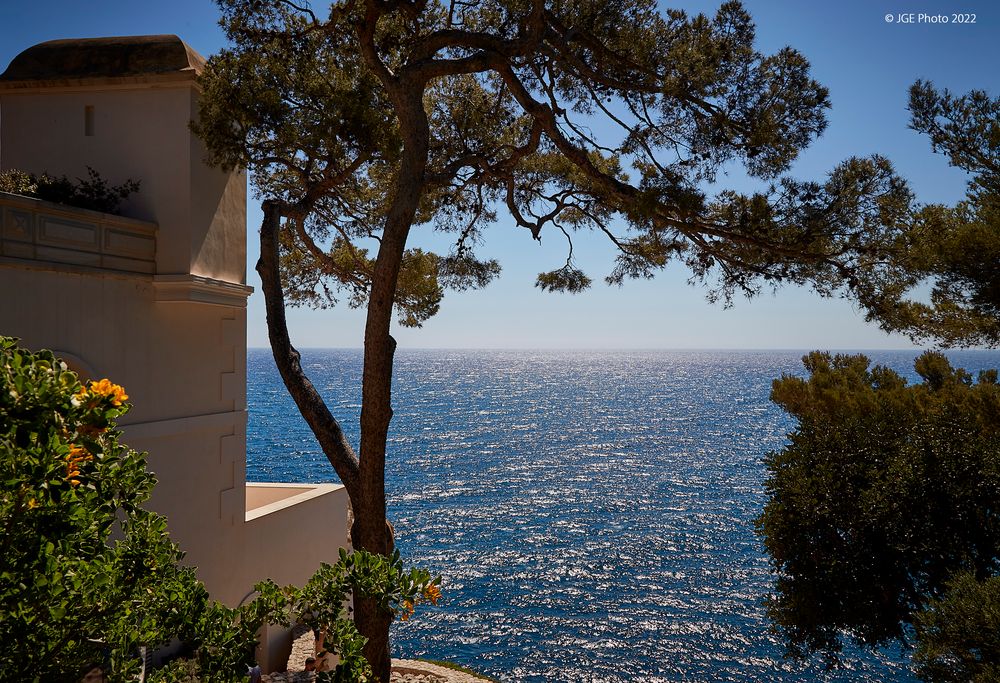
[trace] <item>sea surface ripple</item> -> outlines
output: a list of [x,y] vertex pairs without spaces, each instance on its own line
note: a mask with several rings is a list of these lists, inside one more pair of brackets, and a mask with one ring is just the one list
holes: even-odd
[[[898,648],[874,655],[848,650],[842,668],[832,671],[783,659],[781,642],[769,632],[762,601],[771,588],[772,574],[752,524],[764,503],[765,453],[781,447],[792,422],[768,400],[771,381],[784,373],[802,374],[799,351],[606,352],[402,350],[397,353],[387,473],[390,513],[405,561],[442,575],[444,598],[440,607],[421,607],[413,620],[393,627],[394,656],[452,659],[502,680],[533,682],[914,681]],[[267,350],[249,352],[248,480],[318,482],[336,478],[284,389]],[[355,350],[305,350],[302,364],[356,445],[360,407],[361,351]],[[868,356],[911,377],[914,352],[870,352]],[[1000,353],[951,353],[954,362],[971,370],[1000,365]]]

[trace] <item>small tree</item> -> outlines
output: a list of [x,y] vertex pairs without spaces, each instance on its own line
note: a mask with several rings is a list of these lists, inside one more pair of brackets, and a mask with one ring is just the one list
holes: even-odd
[[[926,619],[923,633],[948,633],[942,625],[950,602],[936,603],[960,571],[981,579],[1000,575],[1000,392],[996,371],[982,372],[976,384],[967,372],[952,368],[943,354],[928,352],[919,357],[914,365],[923,382],[911,386],[895,372],[882,367],[869,368],[868,358],[812,353],[803,359],[809,378],[785,376],[773,383],[772,399],[798,421],[785,448],[768,456],[768,501],[757,524],[777,574],[776,593],[768,604],[769,615],[794,657],[818,652],[835,661],[845,637],[868,647],[910,641],[916,619]],[[927,660],[936,659],[934,646],[928,644]],[[919,615],[933,604],[929,617]]]
[[[608,283],[649,276],[677,261],[691,269],[693,281],[712,283],[710,298],[724,300],[777,283],[808,283],[825,295],[847,288],[864,300],[883,273],[883,251],[895,241],[895,221],[907,208],[910,193],[882,158],[847,160],[822,183],[781,178],[801,149],[826,128],[827,90],[810,78],[807,60],[789,47],[767,56],[754,49],[754,25],[740,4],[729,1],[712,18],[659,9],[651,0],[525,0],[476,3],[340,0],[323,13],[289,0],[220,0],[223,27],[234,46],[211,58],[201,79],[203,93],[197,125],[215,164],[250,168],[264,211],[259,265],[272,350],[282,379],[350,496],[355,516],[353,545],[383,555],[393,550],[384,484],[395,342],[389,331],[394,311],[402,325],[418,325],[438,311],[444,290],[485,286],[500,271],[500,263],[476,257],[476,247],[502,208],[518,228],[538,241],[547,233],[566,240],[567,260],[535,281],[542,290],[580,292],[592,282],[573,262],[573,232],[588,229],[607,236],[618,257]],[[302,369],[285,323],[285,302],[330,305],[339,297],[366,310],[360,444],[357,452]],[[392,616],[368,600],[356,602],[358,627],[369,640],[365,653],[380,678],[389,675],[388,631]],[[740,163],[766,187],[752,196],[726,190],[710,197],[703,188],[725,164]],[[451,253],[437,255],[412,243],[421,225],[454,235]]]

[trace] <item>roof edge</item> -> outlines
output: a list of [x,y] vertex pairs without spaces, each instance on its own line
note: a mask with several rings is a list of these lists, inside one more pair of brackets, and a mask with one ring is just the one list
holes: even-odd
[[120,83],[137,83],[194,80],[204,67],[206,60],[176,35],[158,35],[71,39],[47,41],[28,48],[17,55],[0,77],[0,88],[13,89]]

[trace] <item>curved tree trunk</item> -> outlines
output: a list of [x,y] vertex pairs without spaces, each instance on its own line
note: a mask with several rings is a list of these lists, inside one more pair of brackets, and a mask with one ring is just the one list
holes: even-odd
[[[387,520],[384,475],[388,430],[393,414],[391,403],[391,382],[396,341],[389,335],[394,301],[406,241],[423,192],[429,142],[429,130],[420,87],[399,96],[395,103],[406,143],[401,158],[390,208],[386,217],[371,284],[365,329],[360,451],[356,458],[337,422],[301,368],[297,351],[291,345],[284,313],[284,294],[280,276],[278,237],[283,208],[276,202],[265,202],[261,236],[261,256],[257,265],[266,301],[268,329],[273,354],[283,381],[348,491],[353,509],[352,543],[355,548],[390,556],[394,546],[392,529]],[[373,599],[355,599],[355,619],[358,630],[367,640],[364,653],[379,681],[388,683],[391,665],[388,636],[394,614],[379,608]]]
[[[393,547],[392,533],[386,519],[384,484],[379,473],[384,471],[385,442],[391,410],[373,413],[383,418],[377,423],[382,428],[381,457],[377,448],[369,461],[382,460],[379,467],[368,466],[367,485],[362,487],[359,462],[338,423],[301,367],[299,354],[291,343],[286,323],[284,292],[280,277],[278,237],[282,215],[280,205],[266,201],[262,207],[264,215],[260,235],[262,252],[256,268],[261,278],[266,307],[269,339],[275,361],[286,387],[348,491],[355,519],[351,532],[354,547],[385,555],[391,554]],[[393,619],[392,613],[379,609],[374,599],[355,598],[355,620],[358,630],[367,640],[364,653],[379,680],[388,683],[390,674],[389,629]],[[391,381],[392,353],[395,345],[386,329],[388,363],[377,366],[374,374],[388,389]],[[365,434],[364,419],[361,428]]]
[[357,494],[359,470],[358,460],[338,422],[331,413],[319,393],[301,368],[299,352],[292,346],[287,328],[284,292],[280,277],[278,235],[282,213],[278,203],[268,201],[262,204],[263,219],[260,231],[260,254],[256,269],[261,278],[265,302],[269,341],[277,368],[287,389],[353,501]]

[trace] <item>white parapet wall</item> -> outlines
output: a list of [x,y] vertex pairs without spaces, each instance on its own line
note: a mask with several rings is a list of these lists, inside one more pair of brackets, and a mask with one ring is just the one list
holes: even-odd
[[55,263],[129,273],[151,274],[155,272],[157,224],[83,209],[73,208],[36,199],[0,192],[0,257]]
[[266,576],[281,584],[302,585],[322,563],[336,563],[341,547],[349,548],[347,536],[349,502],[346,490],[341,484],[248,483],[246,489],[245,533],[247,553],[256,559],[257,571],[266,571]]
[[[349,502],[346,489],[340,484],[246,483],[245,539],[248,556],[253,558],[253,570],[263,574],[256,579],[270,578],[280,585],[303,585],[322,563],[336,563],[341,547],[350,548],[347,536]],[[265,629],[257,656],[258,662],[267,672],[281,668],[287,660],[292,646],[291,629],[278,626],[270,626]]]

